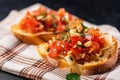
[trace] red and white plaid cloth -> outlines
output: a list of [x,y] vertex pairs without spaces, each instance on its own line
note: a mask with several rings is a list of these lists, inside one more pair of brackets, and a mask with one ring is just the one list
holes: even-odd
[[[7,18],[0,22],[0,69],[7,72],[17,75],[25,77],[30,79],[37,80],[66,80],[65,77],[68,72],[66,71],[61,70],[55,67],[48,63],[40,57],[36,49],[36,46],[32,45],[29,45],[24,43],[19,40],[11,33],[10,29],[11,25],[17,23],[28,10],[31,11],[37,8],[39,7],[37,6],[44,6],[40,4],[36,4],[20,11],[16,11],[14,10],[9,14]],[[103,74],[87,76],[81,76],[81,80],[120,80],[120,54],[119,52],[119,56],[117,65],[109,72]],[[117,40],[119,44],[119,48],[120,46],[120,35],[119,31],[115,28],[109,25],[99,25],[99,28],[103,31],[107,32],[113,35]],[[89,23],[85,21],[84,20],[84,24],[88,25],[89,26],[95,26],[96,28],[96,25]]]

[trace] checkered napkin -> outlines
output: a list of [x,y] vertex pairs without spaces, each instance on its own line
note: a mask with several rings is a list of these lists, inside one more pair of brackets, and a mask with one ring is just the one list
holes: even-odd
[[[36,49],[36,46],[32,45],[29,45],[24,43],[19,40],[11,33],[10,29],[11,25],[12,25],[18,22],[28,9],[30,11],[35,9],[39,7],[37,6],[44,6],[40,4],[36,4],[20,11],[16,11],[14,10],[9,14],[7,18],[0,22],[0,69],[7,72],[17,75],[25,77],[30,79],[37,80],[66,80],[65,78],[66,74],[70,71],[64,70],[64,71],[57,68],[48,63],[40,57]],[[81,80],[120,80],[120,54],[119,57],[117,65],[109,72],[103,74],[88,76],[81,76]],[[98,25],[101,30],[109,33],[113,35],[117,40],[120,47],[120,35],[119,31],[115,28],[109,25]],[[85,21],[84,20],[84,24],[88,25],[89,26],[95,26],[96,28],[96,25],[89,23]]]

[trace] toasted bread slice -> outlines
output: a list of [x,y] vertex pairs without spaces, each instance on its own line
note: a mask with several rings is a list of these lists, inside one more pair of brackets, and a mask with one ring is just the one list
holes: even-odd
[[72,65],[69,65],[64,59],[59,57],[60,58],[56,58],[54,59],[49,57],[48,54],[48,50],[47,52],[48,46],[48,44],[46,43],[41,43],[37,48],[38,51],[40,55],[41,56],[50,63],[62,69],[66,68],[70,68],[71,70],[71,72],[76,72],[80,74],[81,75],[90,75],[94,74],[103,73],[110,70],[111,69],[115,66],[118,58],[118,45],[115,39],[113,38],[112,37],[113,46],[112,46],[109,48],[102,51],[101,55],[96,56],[97,59],[96,60],[94,56],[93,58],[94,59],[89,62],[85,62],[84,64],[76,63]]
[[[32,33],[24,31],[20,29],[20,25],[18,24],[16,24],[11,27],[11,31],[12,31],[14,35],[22,41],[26,43],[31,44],[37,45],[41,43],[41,42],[45,42],[52,39],[52,37],[56,35],[56,32],[52,32],[48,31],[50,32],[46,31],[36,33]],[[83,22],[83,20],[79,19],[76,18],[75,20],[70,23],[72,26],[75,26]],[[73,28],[69,25],[65,27],[71,28]]]
[[41,43],[42,42],[48,41],[48,40],[52,39],[53,34],[54,36],[53,32],[46,32],[34,33],[36,34],[33,33],[25,32],[19,28],[19,25],[13,25],[11,28],[11,30],[15,36],[21,40],[22,41],[29,44],[33,44],[37,45]]

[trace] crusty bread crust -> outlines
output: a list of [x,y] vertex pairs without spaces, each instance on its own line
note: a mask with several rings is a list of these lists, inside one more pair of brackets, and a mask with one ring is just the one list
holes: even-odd
[[31,44],[37,45],[41,43],[49,40],[52,39],[53,34],[54,36],[53,32],[46,32],[34,33],[36,34],[33,33],[25,32],[20,29],[19,25],[13,25],[11,28],[11,30],[15,36],[21,40],[22,41],[26,43]]
[[[96,61],[86,62],[86,63],[82,65],[77,63],[78,64],[75,64],[72,66],[67,63],[64,59],[60,58],[57,58],[53,60],[59,61],[58,62],[58,66],[56,66],[62,69],[67,68],[71,68],[71,72],[76,72],[80,74],[81,75],[89,75],[103,73],[112,69],[116,64],[118,57],[118,45],[115,39],[113,37],[114,46],[113,46],[108,49],[104,51],[102,57],[101,55],[98,61]],[[43,51],[44,48],[47,49],[45,46],[47,45],[47,43],[44,43],[40,44],[37,48],[38,51],[41,56],[50,63],[52,64],[54,63],[49,60],[47,55],[49,54],[44,52]],[[42,46],[42,51],[41,49]]]

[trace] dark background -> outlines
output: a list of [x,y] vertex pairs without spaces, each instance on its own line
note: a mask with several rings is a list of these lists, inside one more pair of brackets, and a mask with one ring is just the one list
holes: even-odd
[[[36,3],[40,3],[45,5],[51,8],[56,10],[61,7],[63,7],[69,12],[85,20],[95,24],[109,24],[114,26],[119,29],[120,32],[120,26],[119,28],[120,22],[120,0],[0,0],[0,21],[2,20],[8,15],[10,11],[14,9],[19,10],[20,10],[31,5]],[[0,80],[27,80],[27,79],[13,75],[2,71],[0,71]]]

